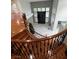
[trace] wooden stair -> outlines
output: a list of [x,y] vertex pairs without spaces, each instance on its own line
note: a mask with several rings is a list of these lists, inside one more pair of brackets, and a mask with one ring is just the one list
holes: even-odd
[[[66,29],[61,32],[51,36],[42,38],[38,38],[36,37],[31,33],[30,32],[28,29],[28,26],[26,22],[25,21],[26,19],[24,13],[23,15],[23,19],[25,24],[25,28],[24,26],[22,31],[19,31],[17,32],[15,29],[15,33],[16,31],[17,33],[18,34],[13,35],[12,33],[11,42],[11,58],[14,59],[31,59],[32,56],[32,59],[66,59],[66,54],[65,56],[66,47],[64,43],[63,45],[63,42],[67,34],[67,29]],[[18,29],[20,30],[20,28]]]
[[[17,35],[13,37],[12,38],[11,45],[12,43],[12,58],[16,58],[14,56],[16,56],[16,57],[17,59],[21,59],[19,58],[24,59],[30,59],[30,55],[32,55],[32,58],[35,59],[53,59],[51,58],[56,59],[65,59],[66,57],[65,53],[66,49],[66,47],[63,43],[64,40],[67,33],[67,32],[66,28],[65,30],[57,34],[50,37],[42,38],[39,39],[34,37],[33,36],[29,31],[25,30]],[[21,56],[19,57],[17,57],[17,56]],[[24,38],[25,36],[25,40]]]

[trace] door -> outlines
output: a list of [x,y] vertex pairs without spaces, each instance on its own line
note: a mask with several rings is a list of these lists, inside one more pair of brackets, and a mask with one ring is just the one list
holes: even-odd
[[45,24],[45,18],[46,12],[37,12],[38,16],[38,23]]

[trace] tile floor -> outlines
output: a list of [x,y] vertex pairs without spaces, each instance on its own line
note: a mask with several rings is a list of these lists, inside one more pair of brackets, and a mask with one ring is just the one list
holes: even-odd
[[[48,24],[42,24],[34,23],[33,26],[35,30],[35,31],[44,36],[50,36],[55,34],[58,33],[58,29],[54,30],[54,31],[50,29],[49,28]],[[36,38],[37,37],[40,36],[35,34]]]

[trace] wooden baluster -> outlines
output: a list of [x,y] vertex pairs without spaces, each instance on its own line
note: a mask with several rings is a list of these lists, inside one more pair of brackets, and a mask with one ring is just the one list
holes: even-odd
[[11,42],[11,53],[14,54],[17,49],[17,48],[14,43],[15,42]]
[[59,43],[58,38],[59,40],[59,36],[57,36],[55,40],[56,42],[56,47],[58,47]]
[[26,49],[24,47],[24,43],[20,43],[22,52],[24,57],[28,59],[29,57],[27,54]]
[[34,55],[36,59],[38,59],[38,55],[37,51],[36,42],[34,42],[32,43],[33,47]]
[[29,46],[29,43],[24,43],[24,48],[25,48],[27,53],[26,54],[28,55],[28,59],[30,58]]
[[21,41],[19,44],[17,41],[16,46],[18,47],[18,51],[21,57],[21,59],[24,59],[26,55],[25,55],[23,47]]
[[25,58],[25,55],[23,49],[21,41],[20,43],[17,44],[21,47],[19,48],[20,50],[22,55],[20,56],[23,58]]
[[51,48],[52,50],[53,48],[54,42],[54,38],[50,38],[52,39]]
[[18,42],[15,42],[15,46],[17,47],[16,53],[17,51],[19,55],[22,56],[20,46]]
[[41,41],[41,51],[43,57],[44,54],[44,41]]
[[29,48],[32,56],[34,56],[34,52],[32,47],[32,43],[29,43]]
[[49,39],[49,51],[51,49],[52,43],[52,39]]
[[[15,49],[12,49],[16,51],[13,53],[17,53],[18,48],[15,42],[11,42],[15,44],[14,45]],[[18,54],[19,54],[19,53],[18,52]]]
[[25,58],[28,59],[29,59],[29,56],[26,49],[24,45],[26,44],[24,43],[22,44],[25,55]]
[[30,54],[29,47],[29,43],[26,43],[26,49],[28,53],[29,56]]
[[48,52],[48,40],[45,40],[45,56],[47,56]]
[[37,47],[38,51],[38,57],[40,57],[41,53],[40,49],[41,45],[40,47],[40,42],[37,42],[38,49]]
[[56,44],[55,39],[57,38],[53,38],[53,50],[55,47],[55,42]]
[[52,48],[51,50],[52,46],[52,39],[49,39],[48,42],[49,43],[48,48],[49,46],[48,51],[48,56],[50,59],[51,54],[52,50],[51,52]]

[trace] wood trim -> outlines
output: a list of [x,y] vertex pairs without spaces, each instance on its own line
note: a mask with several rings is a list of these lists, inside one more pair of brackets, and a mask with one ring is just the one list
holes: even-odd
[[[67,29],[64,30],[54,35],[44,38],[37,38],[27,30],[25,29],[24,31],[28,32],[28,34],[30,37],[31,38],[34,40],[18,40],[20,41],[16,40],[12,40],[12,41],[21,42],[28,42],[26,43],[30,42],[41,41],[42,41],[51,39],[60,35],[65,32],[67,32]],[[18,33],[19,34],[22,32]]]

